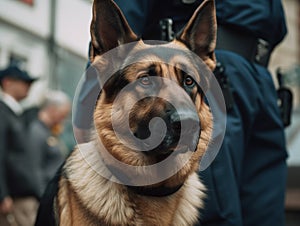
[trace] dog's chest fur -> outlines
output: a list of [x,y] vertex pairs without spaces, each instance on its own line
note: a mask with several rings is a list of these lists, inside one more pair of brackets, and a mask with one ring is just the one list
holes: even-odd
[[[202,207],[203,192],[204,187],[199,180],[196,173],[192,174],[181,188],[180,190],[173,194],[165,197],[153,197],[137,195],[126,187],[106,179],[101,176],[95,171],[91,167],[84,159],[79,149],[76,149],[68,159],[62,176],[59,183],[59,191],[56,200],[56,204],[57,216],[60,220],[59,225],[67,226],[98,225],[132,225],[136,226],[155,225],[172,225],[177,226],[192,225],[197,221],[198,215],[198,208]],[[95,154],[94,144],[89,143],[90,148],[84,150],[87,150],[91,159],[96,157]],[[105,166],[103,164],[100,168]]]

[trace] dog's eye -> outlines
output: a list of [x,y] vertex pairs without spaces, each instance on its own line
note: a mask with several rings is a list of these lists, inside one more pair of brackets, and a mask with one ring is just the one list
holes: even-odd
[[139,80],[142,85],[146,86],[151,85],[152,82],[151,81],[149,77],[150,76],[144,76],[139,79]]
[[188,76],[184,79],[184,84],[189,87],[193,87],[195,84],[195,82],[192,77]]

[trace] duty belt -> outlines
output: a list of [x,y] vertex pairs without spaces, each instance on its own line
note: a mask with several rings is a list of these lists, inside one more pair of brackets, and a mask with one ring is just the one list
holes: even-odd
[[216,49],[221,49],[231,51],[236,53],[240,55],[249,61],[259,64],[267,68],[269,61],[272,50],[270,44],[266,41],[260,38],[257,38],[247,32],[240,31],[240,30],[223,26],[218,26],[217,35],[217,45]]

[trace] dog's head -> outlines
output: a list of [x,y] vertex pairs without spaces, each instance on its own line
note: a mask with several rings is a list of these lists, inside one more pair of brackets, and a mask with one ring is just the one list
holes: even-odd
[[[164,181],[166,186],[173,186],[183,182],[196,169],[210,139],[212,119],[210,111],[205,102],[202,87],[198,84],[204,84],[205,80],[199,72],[199,67],[204,67],[195,58],[196,54],[212,71],[215,66],[215,59],[214,52],[216,40],[216,25],[214,1],[206,0],[200,5],[183,30],[172,42],[157,45],[147,44],[135,35],[117,5],[112,0],[94,0],[93,11],[93,17],[91,28],[92,45],[90,56],[93,65],[99,72],[103,87],[96,105],[94,116],[94,121],[98,137],[111,155],[120,162],[134,166],[143,166],[152,165],[162,161],[174,153],[176,161],[181,161],[179,156],[187,152],[191,153],[190,158],[175,175]],[[112,65],[118,68],[105,82],[101,77],[101,72]],[[109,51],[129,43],[134,43],[128,47],[119,48],[115,56],[108,63],[108,58],[103,56]],[[110,165],[110,160],[105,158],[106,163]]]

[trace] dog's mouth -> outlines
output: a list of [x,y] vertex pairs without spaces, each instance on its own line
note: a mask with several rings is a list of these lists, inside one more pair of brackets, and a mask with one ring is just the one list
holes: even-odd
[[194,139],[191,140],[190,144],[179,144],[179,142],[174,142],[173,144],[169,145],[165,140],[155,148],[150,150],[144,151],[144,154],[148,156],[161,157],[159,158],[163,159],[167,157],[172,154],[177,155],[184,154],[188,152],[192,152],[196,151],[197,147],[198,140],[199,138],[195,136]]

